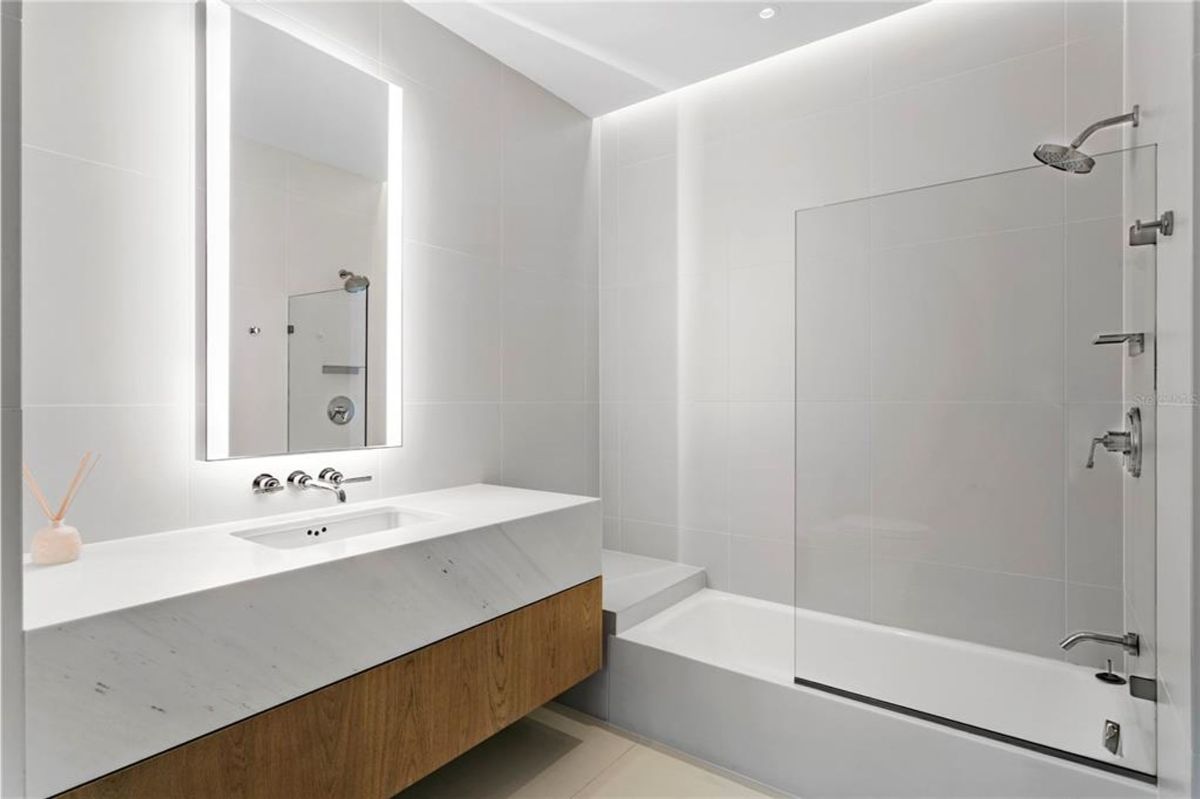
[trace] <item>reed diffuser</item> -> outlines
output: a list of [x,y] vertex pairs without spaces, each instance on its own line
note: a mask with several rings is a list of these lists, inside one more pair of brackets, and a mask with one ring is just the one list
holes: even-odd
[[56,512],[51,510],[51,506],[27,465],[23,466],[23,474],[30,490],[50,524],[33,534],[31,553],[33,564],[50,565],[70,562],[78,559],[81,549],[81,538],[77,529],[64,523],[65,516],[76,496],[98,461],[100,456],[93,458],[90,450],[83,457]]

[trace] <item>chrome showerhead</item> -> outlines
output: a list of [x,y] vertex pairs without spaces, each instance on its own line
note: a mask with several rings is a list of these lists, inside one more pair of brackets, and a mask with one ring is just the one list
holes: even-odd
[[358,275],[346,269],[341,269],[338,274],[344,281],[344,290],[349,293],[357,293],[363,291],[369,287],[370,281],[368,277],[363,275]]
[[1119,124],[1130,123],[1136,128],[1139,123],[1139,105],[1134,105],[1131,112],[1099,121],[1090,125],[1067,146],[1045,143],[1038,146],[1032,154],[1041,162],[1047,165],[1070,173],[1081,174],[1090,173],[1096,161],[1078,148],[1092,135],[1099,130]]
[[1095,164],[1094,159],[1073,147],[1054,144],[1040,144],[1033,153],[1038,160],[1047,165],[1070,173],[1085,174],[1091,171]]

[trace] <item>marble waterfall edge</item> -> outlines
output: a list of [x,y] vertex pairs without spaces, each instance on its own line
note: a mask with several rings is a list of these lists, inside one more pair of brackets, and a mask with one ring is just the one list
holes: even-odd
[[[601,510],[598,500],[578,499],[548,511],[411,542],[132,607],[27,630],[28,788],[31,797],[59,792],[600,575]],[[493,492],[521,492],[486,486]]]

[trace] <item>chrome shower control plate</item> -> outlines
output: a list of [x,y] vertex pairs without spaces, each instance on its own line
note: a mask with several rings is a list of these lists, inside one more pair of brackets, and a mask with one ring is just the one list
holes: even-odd
[[346,425],[354,418],[356,409],[353,401],[348,397],[343,395],[339,395],[330,400],[327,406],[327,418],[336,425]]
[[1132,477],[1137,478],[1141,477],[1143,450],[1142,421],[1139,408],[1133,407],[1126,412],[1127,428],[1129,439],[1129,449],[1125,456],[1125,468]]

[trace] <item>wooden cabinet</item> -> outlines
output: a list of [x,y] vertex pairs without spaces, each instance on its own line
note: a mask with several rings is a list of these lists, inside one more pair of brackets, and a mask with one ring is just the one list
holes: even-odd
[[345,679],[61,794],[72,799],[112,799],[279,798],[375,799],[392,796],[601,668],[602,605],[600,577]]

